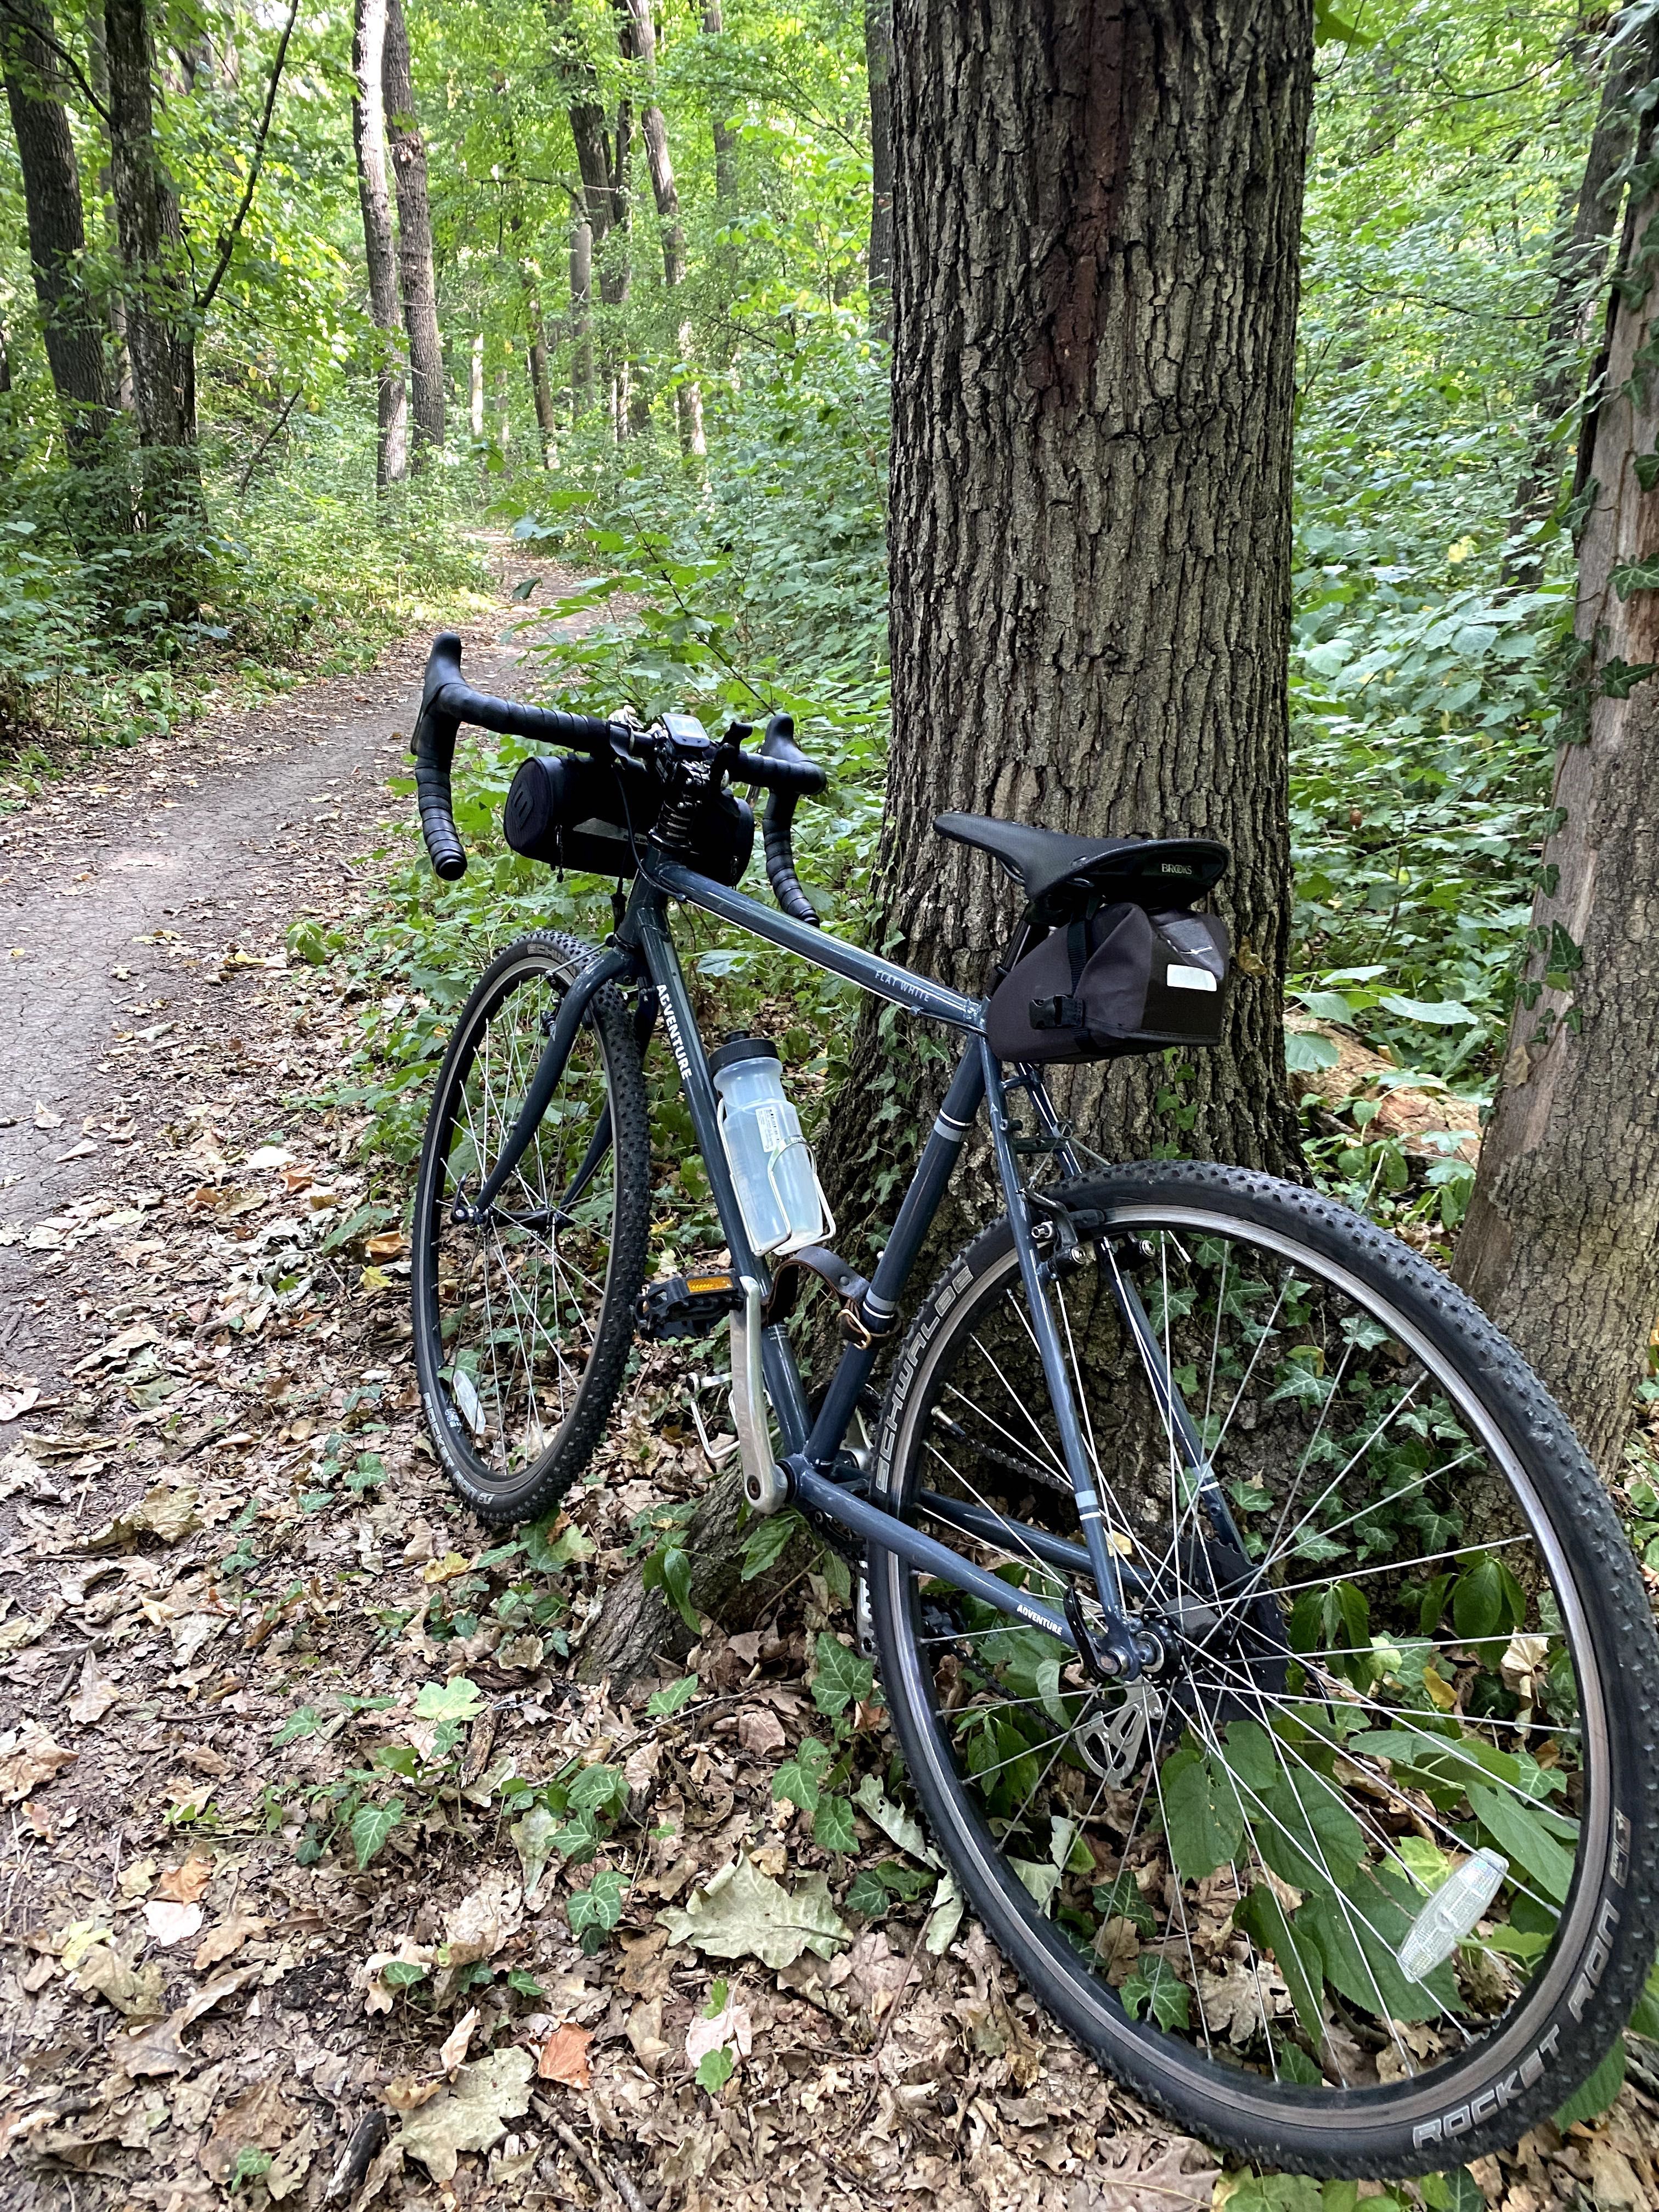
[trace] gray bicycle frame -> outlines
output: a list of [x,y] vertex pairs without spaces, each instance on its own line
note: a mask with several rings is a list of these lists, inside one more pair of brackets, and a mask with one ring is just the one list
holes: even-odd
[[[1019,1176],[1006,1083],[985,1036],[985,1005],[746,896],[647,848],[624,915],[606,948],[569,986],[511,1133],[467,1213],[482,1219],[530,1141],[554,1093],[592,997],[610,981],[647,981],[654,989],[736,1277],[770,1290],[770,1273],[750,1243],[718,1130],[716,1096],[668,919],[670,900],[696,908],[965,1037],[963,1051],[859,1310],[867,1340],[846,1345],[814,1420],[792,1345],[781,1321],[761,1330],[763,1386],[784,1446],[780,1494],[911,1565],[1079,1650],[1076,1619],[986,1570],[853,1490],[862,1473],[842,1456],[847,1431],[896,1317],[903,1289],[981,1105],[985,1104],[1033,1334],[1085,1539],[1081,1547],[981,1509],[927,1493],[928,1516],[1013,1553],[1024,1547],[1060,1574],[1091,1575],[1103,1617],[1091,1657],[1103,1670],[1133,1680],[1154,1653],[1134,1632],[1123,1596],[1145,1586],[1111,1547],[1048,1291],[1049,1271],[1038,1251],[1030,1199]],[[1238,1540],[1200,1437],[1175,1387],[1149,1316],[1100,1239],[1114,1298],[1132,1334],[1175,1445],[1222,1536]],[[1012,1087],[1024,1090],[1064,1175],[1079,1176],[1082,1168],[1036,1067],[1019,1066]]]

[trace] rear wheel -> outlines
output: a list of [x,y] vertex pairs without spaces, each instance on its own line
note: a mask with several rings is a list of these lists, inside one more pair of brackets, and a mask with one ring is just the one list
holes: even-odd
[[[892,1717],[922,1806],[981,1917],[1036,1993],[1102,2063],[1196,2133],[1279,2166],[1363,2178],[1457,2166],[1557,2109],[1605,2055],[1632,2006],[1653,1951],[1658,1654],[1642,1579],[1604,1493],[1559,1412],[1514,1352],[1461,1293],[1395,1241],[1314,1194],[1234,1170],[1171,1164],[1124,1168],[1061,1193],[1100,1226],[1057,1286],[1063,1340],[1111,1543],[1159,1662],[1129,1688],[1091,1682],[1066,1647],[880,1553],[870,1563],[874,1625]],[[986,1568],[1058,1602],[1069,1584],[1099,1618],[1006,1221],[946,1268],[906,1340],[884,1409],[874,1479],[888,1506]],[[1208,1478],[1189,1471],[1156,1384],[1170,1375],[1207,1455]],[[1152,1327],[1138,1342],[1114,1279],[1135,1294]]]
[[543,1514],[562,1497],[591,1457],[622,1383],[644,1269],[650,1200],[647,1105],[632,1014],[614,987],[598,992],[579,1030],[560,1085],[531,1143],[481,1225],[456,1218],[456,1205],[478,1192],[512,1127],[566,990],[598,952],[580,939],[551,933],[520,940],[486,969],[455,1027],[439,1079],[425,1132],[415,1214],[412,1279],[416,1361],[424,1409],[434,1445],[458,1493],[486,1522],[507,1523]]

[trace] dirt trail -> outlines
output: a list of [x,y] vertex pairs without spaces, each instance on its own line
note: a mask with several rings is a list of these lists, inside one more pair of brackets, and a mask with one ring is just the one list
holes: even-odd
[[[193,1036],[199,1061],[234,1062],[243,1050],[241,1008],[247,981],[281,953],[286,924],[352,879],[367,830],[387,809],[386,777],[408,769],[407,748],[427,641],[393,647],[372,672],[325,679],[258,708],[219,712],[131,751],[109,754],[0,823],[0,1365],[31,1370],[44,1385],[59,1379],[79,1340],[29,1265],[28,1232],[112,1174],[140,1118],[165,1115],[187,1073],[161,1040]],[[482,628],[467,634],[467,673],[481,688],[511,687],[514,657]]]

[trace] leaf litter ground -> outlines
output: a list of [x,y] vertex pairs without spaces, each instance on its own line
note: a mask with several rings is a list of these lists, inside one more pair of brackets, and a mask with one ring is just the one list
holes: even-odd
[[[352,1052],[364,1000],[284,951],[292,923],[353,931],[383,883],[384,777],[399,769],[422,653],[412,642],[379,669],[164,741],[4,819],[0,860],[20,1015],[0,1088],[0,1504],[11,1538],[0,1573],[0,1804],[4,1807],[0,2199],[21,2208],[599,2204],[668,2212],[937,2202],[945,2212],[1104,2212],[1211,2203],[1218,2162],[1118,2091],[1038,2014],[971,1921],[957,1923],[915,1819],[890,1796],[892,1745],[830,1584],[811,1573],[742,1636],[703,1624],[690,1655],[618,1695],[574,1681],[583,1632],[660,1510],[697,1496],[732,1455],[720,1420],[685,1419],[687,1362],[644,1361],[596,1464],[554,1526],[493,1540],[453,1502],[419,1432],[398,1192],[362,1164],[352,1118],[295,1103],[328,1091]],[[1475,2178],[1510,2212],[1576,2201],[1654,2205],[1651,2106],[1634,2087],[1595,2136],[1541,2130]],[[473,680],[512,681],[486,634],[468,641]]]

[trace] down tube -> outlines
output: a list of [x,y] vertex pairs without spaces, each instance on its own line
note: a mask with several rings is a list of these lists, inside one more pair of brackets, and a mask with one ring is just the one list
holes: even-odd
[[[636,933],[653,981],[660,994],[665,1027],[736,1275],[759,1282],[763,1294],[770,1289],[769,1272],[750,1243],[719,1132],[716,1099],[682,969],[666,923],[660,892],[639,901],[628,922]],[[781,1330],[767,1330],[763,1347],[766,1385],[788,1448],[794,1448],[810,1428],[804,1391],[793,1357]]]

